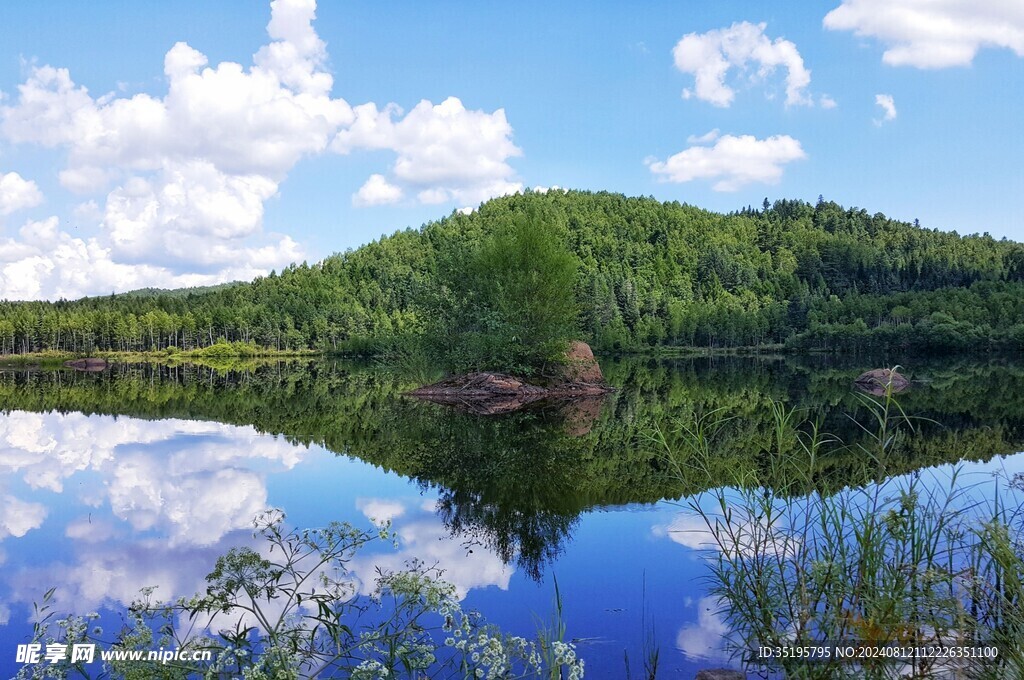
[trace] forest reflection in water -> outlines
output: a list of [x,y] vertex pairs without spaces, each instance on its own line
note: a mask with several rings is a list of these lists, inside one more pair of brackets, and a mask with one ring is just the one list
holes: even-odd
[[[61,370],[0,370],[0,405],[4,410],[78,412],[150,419],[187,419],[248,426],[302,445],[317,445],[409,478],[438,496],[436,511],[449,532],[470,544],[478,543],[537,578],[561,554],[583,512],[596,509],[684,498],[748,475],[786,494],[809,493],[805,476],[775,469],[767,461],[772,425],[772,403],[784,402],[843,443],[818,461],[813,490],[826,491],[866,485],[886,477],[958,460],[983,460],[1024,450],[1024,367],[1008,362],[939,361],[914,363],[903,370],[915,383],[899,400],[907,412],[919,417],[916,436],[903,439],[882,467],[865,465],[858,443],[866,433],[861,427],[870,416],[853,390],[852,379],[873,363],[846,361],[740,358],[669,360],[622,358],[603,361],[604,374],[618,390],[602,402],[541,404],[501,416],[477,416],[400,396],[412,386],[400,376],[372,365],[337,361],[298,362],[212,367],[197,366],[117,365],[103,373],[90,374]],[[699,468],[686,464],[680,426],[715,411],[732,417],[715,436],[713,456]]]

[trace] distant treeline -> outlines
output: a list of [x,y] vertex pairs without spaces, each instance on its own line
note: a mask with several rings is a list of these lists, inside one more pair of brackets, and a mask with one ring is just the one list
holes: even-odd
[[723,216],[684,204],[611,194],[572,191],[524,194],[495,199],[468,215],[457,213],[416,230],[405,230],[313,265],[303,263],[251,282],[190,292],[157,290],[57,302],[0,302],[0,352],[194,349],[211,345],[220,338],[276,349],[314,349],[368,353],[382,350],[428,327],[423,299],[437,294],[439,266],[460,252],[477,249],[489,234],[508,227],[517,216],[541,209],[578,260],[575,290],[581,336],[601,351],[639,351],[661,346],[729,347],[785,344],[793,349],[857,351],[885,347],[935,351],[1024,349],[1024,247],[1017,242],[931,230],[820,199],[816,205],[787,199]]

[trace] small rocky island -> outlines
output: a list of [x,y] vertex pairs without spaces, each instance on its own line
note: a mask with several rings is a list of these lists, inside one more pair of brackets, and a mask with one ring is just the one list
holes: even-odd
[[511,412],[538,401],[560,401],[600,397],[614,390],[606,382],[590,348],[585,342],[574,341],[566,352],[565,363],[559,366],[555,374],[539,385],[509,374],[492,372],[476,372],[453,376],[408,392],[409,396],[455,407],[470,412],[483,415],[492,415]]
[[869,370],[863,373],[854,380],[854,385],[859,389],[874,396],[884,396],[887,392],[893,394],[901,392],[910,386],[910,381],[898,372],[892,369],[885,368]]

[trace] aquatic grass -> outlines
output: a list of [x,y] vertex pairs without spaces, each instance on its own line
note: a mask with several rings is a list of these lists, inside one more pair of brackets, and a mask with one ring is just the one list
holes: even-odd
[[[638,677],[647,680],[656,680],[660,664],[660,646],[656,643],[657,637],[653,617],[648,617],[647,605],[646,572],[645,571],[642,588],[642,604],[641,611],[642,641],[641,645],[643,664],[643,674]],[[624,650],[625,680],[633,680],[628,650]]]
[[[857,422],[867,436],[855,445],[877,483],[861,488],[830,488],[819,472],[820,461],[848,446],[820,431],[818,423],[801,421],[798,413],[778,402],[771,405],[774,427],[767,434],[760,477],[747,471],[721,480],[722,486],[685,502],[688,510],[703,519],[709,536],[710,591],[721,603],[723,616],[733,632],[728,644],[749,667],[799,678],[886,677],[942,677],[942,673],[981,678],[1022,676],[1021,642],[1024,638],[1024,553],[1020,488],[1002,478],[987,482],[997,487],[994,501],[984,502],[975,497],[987,484],[967,481],[958,465],[946,475],[919,471],[902,478],[886,478],[887,459],[914,435],[916,419],[905,412],[889,388],[880,398],[860,395],[868,425]],[[825,643],[916,646],[932,644],[998,646],[999,659],[914,659],[903,662],[869,659],[854,663],[834,658],[816,662],[793,658],[759,658],[760,647],[792,648]],[[703,465],[710,475],[715,439],[729,416],[718,412],[699,415],[678,426],[684,450],[672,449],[660,430],[652,434],[677,472]]]

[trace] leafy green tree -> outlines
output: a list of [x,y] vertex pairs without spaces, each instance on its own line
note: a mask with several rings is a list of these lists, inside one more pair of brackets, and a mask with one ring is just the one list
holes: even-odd
[[578,306],[575,294],[578,260],[566,247],[564,231],[550,215],[536,210],[513,217],[486,237],[475,252],[454,258],[443,271],[438,321],[433,330],[440,343],[434,341],[434,350],[453,370],[476,369],[499,369],[523,372],[541,372],[565,350],[570,340],[577,334]]

